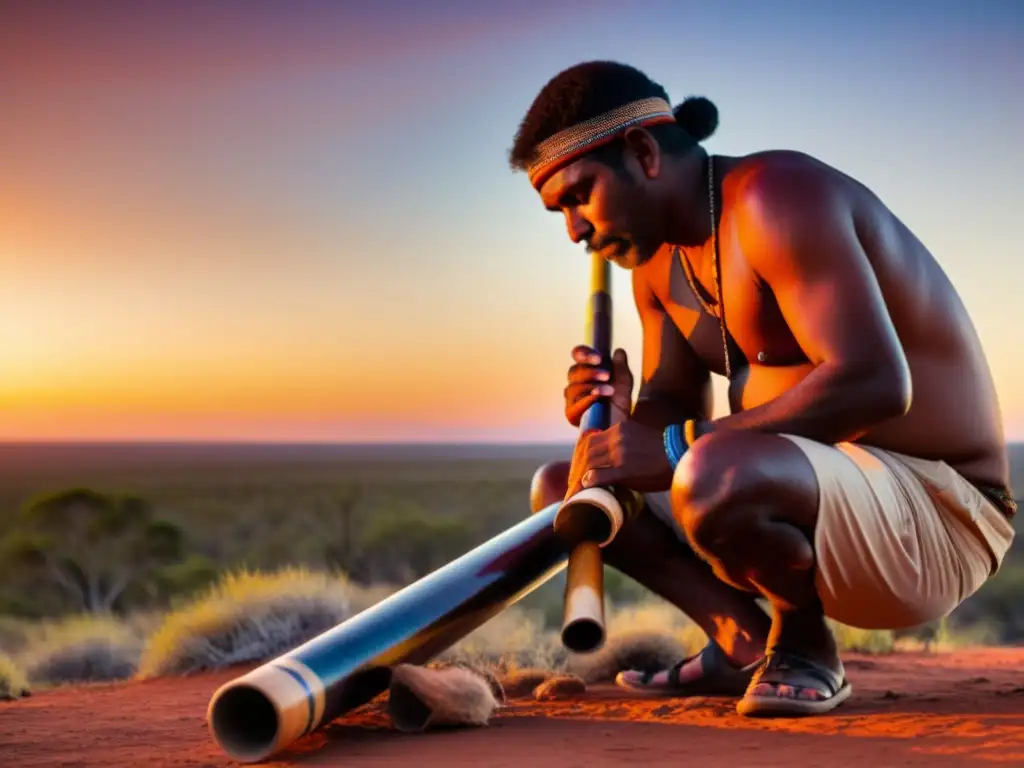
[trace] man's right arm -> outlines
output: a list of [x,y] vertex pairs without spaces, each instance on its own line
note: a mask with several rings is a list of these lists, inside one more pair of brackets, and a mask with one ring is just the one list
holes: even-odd
[[713,395],[709,371],[694,351],[653,292],[645,276],[636,271],[633,276],[633,292],[642,327],[642,361],[638,394],[629,419],[662,430],[666,425],[682,423],[691,418],[703,420],[709,419],[713,408]]

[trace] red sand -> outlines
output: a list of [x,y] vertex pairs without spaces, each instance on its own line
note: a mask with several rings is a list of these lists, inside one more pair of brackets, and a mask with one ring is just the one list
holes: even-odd
[[[770,721],[739,718],[730,700],[636,698],[609,686],[596,687],[573,699],[540,704],[528,699],[513,701],[484,728],[402,735],[391,728],[378,703],[337,720],[265,766],[391,765],[553,766],[564,768],[633,764],[682,765],[697,760],[701,766],[787,766],[861,761],[873,767],[901,765],[975,765],[986,762],[1024,763],[1024,649],[984,649],[937,655],[898,654],[886,657],[849,656],[847,663],[855,694],[841,709],[825,717]],[[188,678],[73,687],[39,694],[24,700],[0,703],[0,765],[28,768],[35,766],[232,766],[210,737],[204,719],[207,702],[217,686],[239,673],[234,671]]]

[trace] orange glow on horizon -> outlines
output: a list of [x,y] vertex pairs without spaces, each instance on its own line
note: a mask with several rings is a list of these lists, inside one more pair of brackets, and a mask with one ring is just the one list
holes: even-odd
[[[415,3],[337,4],[305,8],[257,3],[246,10],[198,2],[125,13],[95,6],[51,12],[32,2],[6,10],[0,30],[0,301],[0,439],[164,439],[341,440],[427,438],[572,439],[576,431],[564,423],[562,395],[571,347],[583,340],[590,259],[566,238],[565,221],[544,211],[525,175],[509,171],[506,152],[538,86],[563,66],[595,55],[632,62],[661,79],[673,102],[704,88],[722,109],[722,125],[706,146],[712,152],[736,155],[772,146],[799,148],[866,182],[935,253],[975,319],[991,365],[1010,439],[1024,439],[1024,372],[1018,352],[1020,266],[1015,239],[1003,224],[1017,216],[1024,107],[1004,74],[1020,48],[995,14],[971,33],[946,20],[961,42],[960,57],[949,57],[945,32],[894,9],[831,8],[809,11],[765,34],[787,12],[752,8],[736,19],[711,4],[641,14],[601,0],[586,14],[528,0],[506,7],[465,1],[442,12]],[[628,276],[613,269],[614,344],[626,348],[638,381],[642,347]],[[676,46],[679,24],[729,30],[735,54],[713,73],[693,74],[692,60],[714,60],[721,44],[713,34]],[[806,67],[811,57],[830,57],[829,71]],[[724,385],[715,380],[716,413],[722,413]],[[868,35],[848,32],[862,23],[884,32]]]

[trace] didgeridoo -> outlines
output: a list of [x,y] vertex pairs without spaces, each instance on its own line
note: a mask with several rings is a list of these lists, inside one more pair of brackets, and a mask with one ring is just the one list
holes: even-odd
[[566,565],[567,547],[554,531],[554,517],[561,504],[556,502],[533,512],[531,516],[397,592],[295,648],[228,681],[214,692],[207,709],[208,726],[215,741],[228,756],[240,763],[259,763],[289,748],[297,740],[389,689],[392,668],[400,664],[422,665],[561,572]]
[[[566,542],[570,550],[568,559],[561,638],[565,647],[574,652],[583,653],[599,650],[605,640],[603,558],[600,550],[613,540],[623,525],[639,506],[639,499],[634,493],[602,487],[585,488],[562,502],[554,519],[555,532]],[[586,333],[588,345],[597,351],[601,358],[600,367],[611,372],[612,304],[610,290],[610,265],[605,259],[594,253],[591,265],[591,279]],[[611,424],[612,406],[610,398],[602,397],[589,407],[581,419],[580,434],[607,429]]]

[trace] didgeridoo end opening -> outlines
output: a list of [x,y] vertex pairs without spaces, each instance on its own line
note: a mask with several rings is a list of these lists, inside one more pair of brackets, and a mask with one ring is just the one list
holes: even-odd
[[561,639],[565,648],[574,653],[591,653],[600,649],[604,644],[606,636],[604,626],[598,621],[588,618],[580,618],[567,623],[562,627]]
[[561,636],[563,644],[568,650],[579,653],[589,653],[601,647],[605,640],[604,609],[603,566],[599,545],[593,542],[585,542],[576,546],[570,554],[567,571],[563,621]]
[[280,724],[278,713],[274,705],[263,691],[253,686],[239,684],[222,691],[210,707],[209,723],[216,741],[229,756],[242,762],[256,762],[266,759],[271,753],[277,741]]

